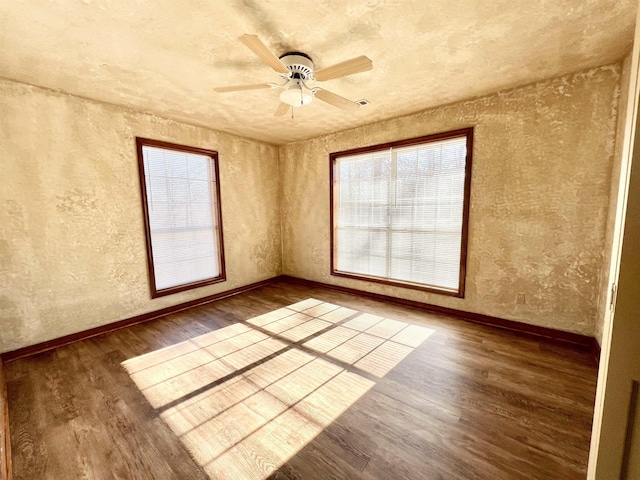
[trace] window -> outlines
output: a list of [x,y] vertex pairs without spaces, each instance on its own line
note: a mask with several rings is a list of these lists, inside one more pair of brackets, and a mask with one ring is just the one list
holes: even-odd
[[331,273],[334,275],[408,287],[460,297],[464,297],[464,290],[473,129],[469,128],[429,136],[331,154]]
[[144,218],[145,222],[150,285],[153,298],[223,281],[225,277],[217,152],[140,138],[136,138]]

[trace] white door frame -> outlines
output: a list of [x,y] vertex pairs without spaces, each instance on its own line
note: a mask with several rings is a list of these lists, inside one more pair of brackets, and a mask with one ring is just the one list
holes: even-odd
[[596,480],[596,469],[601,448],[600,442],[602,431],[604,404],[607,392],[606,387],[609,376],[612,334],[614,322],[615,302],[615,294],[612,287],[618,283],[624,231],[634,146],[636,134],[640,93],[640,7],[637,15],[633,50],[632,52],[630,78],[623,141],[620,177],[610,269],[608,306],[605,314],[601,352],[593,422],[587,479]]

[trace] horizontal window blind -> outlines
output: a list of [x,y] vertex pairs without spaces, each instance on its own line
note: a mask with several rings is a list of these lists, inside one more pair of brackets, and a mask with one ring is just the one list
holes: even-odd
[[335,157],[333,162],[334,236],[334,271],[343,272],[458,292],[460,284],[467,163],[467,135],[400,147]]
[[164,148],[152,145],[142,145],[146,208],[154,288],[156,293],[187,285],[198,286],[199,283],[220,278],[223,271],[221,249],[221,239],[215,158],[210,155]]

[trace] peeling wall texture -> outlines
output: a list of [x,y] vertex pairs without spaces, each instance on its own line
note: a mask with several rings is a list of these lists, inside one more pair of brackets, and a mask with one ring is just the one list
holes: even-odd
[[[280,232],[277,147],[203,128],[186,125],[159,117],[4,80],[0,84],[0,326],[0,353],[195,299],[278,275],[281,270],[281,243]],[[222,208],[227,274],[226,282],[151,300],[148,286],[145,241],[134,136],[140,136],[219,151]]]
[[[283,272],[288,275],[365,290],[592,336],[597,313],[598,287],[602,263],[614,150],[621,66],[617,64],[597,68],[463,102],[456,103],[393,119],[280,147],[283,256]],[[463,299],[331,276],[329,249],[329,153],[461,128],[475,126],[466,293]],[[516,292],[526,293],[526,305],[516,305]]]
[[604,254],[600,278],[597,312],[594,335],[599,345],[602,345],[603,333],[609,307],[610,277],[610,268],[612,259],[615,228],[616,212],[618,204],[618,191],[620,179],[623,150],[624,133],[628,99],[630,87],[631,61],[631,51],[624,59],[622,65],[622,76],[620,84],[619,109],[617,117],[616,132],[616,140],[613,165],[611,177],[605,239]]

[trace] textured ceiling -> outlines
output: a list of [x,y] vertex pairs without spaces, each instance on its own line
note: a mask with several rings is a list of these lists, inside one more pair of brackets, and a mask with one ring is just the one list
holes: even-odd
[[[312,2],[279,0],[5,0],[0,2],[0,77],[16,80],[127,107],[276,144],[292,142],[448,103],[619,60],[631,48],[637,0],[529,0],[451,1],[319,0]],[[316,100],[295,111],[295,118],[272,116],[279,102],[276,90],[259,90],[224,94],[214,92],[212,87],[246,83],[277,82],[279,77],[237,39],[244,33],[256,34],[278,55],[294,49],[309,54],[318,69],[360,55],[367,55],[374,63],[374,70],[322,83],[322,87],[353,100],[365,98],[372,103],[350,113]]]

